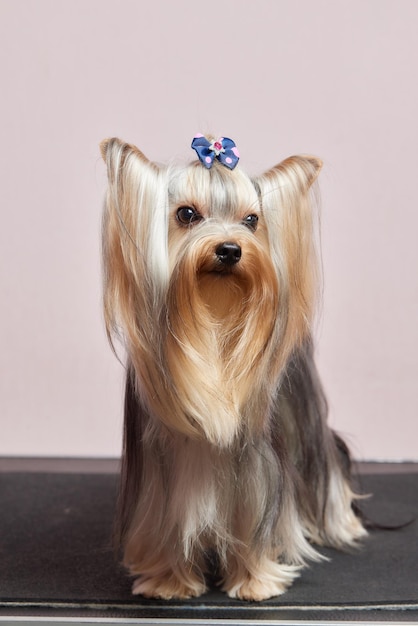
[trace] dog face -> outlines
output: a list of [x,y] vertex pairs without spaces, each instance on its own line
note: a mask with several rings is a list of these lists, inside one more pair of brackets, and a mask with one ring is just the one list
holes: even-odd
[[[270,319],[275,318],[278,299],[278,283],[270,252],[266,226],[256,191],[250,180],[240,172],[231,172],[220,166],[208,172],[199,166],[192,166],[175,175],[169,185],[170,217],[168,235],[169,259],[171,268],[168,301],[169,312],[176,308],[181,309],[183,319],[187,310],[198,311],[211,323],[222,338],[222,349],[232,339],[231,335],[243,334],[243,326],[260,305],[266,307]],[[271,324],[265,319],[265,326],[271,330]]]
[[147,403],[168,426],[188,435],[203,436],[216,445],[229,445],[241,429],[262,430],[274,388],[290,353],[309,333],[317,288],[317,264],[314,235],[316,218],[309,190],[322,164],[313,157],[291,157],[257,178],[251,180],[239,167],[229,170],[216,161],[209,170],[197,162],[185,167],[172,166],[160,167],[151,162],[135,147],[115,139],[102,142],[102,153],[107,163],[109,183],[104,225],[105,291],[105,312],[109,334],[116,325],[121,327]]

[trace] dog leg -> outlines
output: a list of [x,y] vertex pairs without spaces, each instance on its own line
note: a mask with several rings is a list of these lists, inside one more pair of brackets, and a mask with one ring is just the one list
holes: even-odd
[[137,567],[131,565],[129,568],[132,575],[138,576],[133,583],[132,592],[136,595],[142,595],[149,598],[159,598],[167,600],[172,598],[185,599],[192,597],[197,597],[204,593],[207,589],[203,573],[193,562],[177,562],[174,566],[163,554],[149,555],[149,560],[143,559]]
[[310,540],[320,545],[328,545],[338,548],[357,546],[359,540],[367,535],[358,516],[354,512],[352,504],[357,497],[351,487],[351,463],[349,450],[343,440],[330,429],[327,422],[328,406],[314,361],[312,341],[307,341],[299,350],[295,352],[287,367],[286,375],[276,399],[273,424],[279,426],[288,451],[300,477],[298,484],[298,501],[301,514],[305,521],[306,533]]
[[334,469],[329,478],[329,489],[324,518],[324,543],[340,549],[348,546],[353,547],[357,546],[359,541],[367,536],[367,532],[363,526],[361,521],[352,509],[352,503],[356,496],[353,493],[347,481],[338,469]]
[[148,598],[158,598],[168,600],[174,598],[181,599],[185,599],[193,597],[198,597],[206,591],[206,585],[198,578],[193,579],[190,577],[187,581],[182,578],[179,578],[177,573],[168,570],[157,576],[149,576],[145,574],[136,579],[133,584],[132,591],[133,595],[141,595]]
[[280,564],[266,555],[259,557],[251,555],[247,551],[239,555],[235,555],[228,560],[228,570],[225,576],[222,588],[230,597],[250,601],[259,601],[268,599],[283,594],[292,583],[299,575],[300,566]]

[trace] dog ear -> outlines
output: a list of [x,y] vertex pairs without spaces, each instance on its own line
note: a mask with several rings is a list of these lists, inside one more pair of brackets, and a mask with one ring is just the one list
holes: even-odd
[[274,186],[278,185],[286,187],[291,186],[293,191],[302,194],[308,190],[316,180],[322,168],[323,163],[318,157],[309,155],[298,155],[289,157],[263,174],[257,182],[263,181],[263,186],[266,186],[269,182]]
[[[148,159],[136,146],[124,142],[117,138],[112,138],[101,141],[100,150],[107,166],[108,182],[108,188],[105,205],[104,222],[105,230],[112,231],[118,235],[120,246],[125,246],[130,255],[125,254],[125,260],[133,264],[133,255],[139,255],[142,259],[139,265],[143,264],[150,251],[150,244],[154,237],[152,223],[157,222],[160,217],[159,213],[165,214],[165,204],[161,189],[161,171],[159,167]],[[153,242],[158,250],[160,242]]]
[[116,141],[114,142],[120,141],[116,138],[107,138],[109,139],[104,139],[99,145],[100,152],[103,160],[106,164],[107,161],[107,153],[109,145],[112,141]]
[[255,179],[254,183],[259,194],[261,207],[266,222],[272,255],[282,282],[282,301],[286,307],[288,318],[288,330],[296,341],[302,341],[310,331],[310,325],[314,312],[320,284],[319,243],[319,212],[317,208],[316,196],[312,191],[322,166],[321,160],[313,156],[291,156]]
[[[164,169],[147,159],[139,149],[118,139],[105,139],[100,145],[101,153],[107,165],[108,183],[103,219],[103,250],[106,285],[105,289],[109,311],[118,309],[125,293],[126,303],[134,298],[139,298],[144,291],[141,285],[151,283],[149,299],[153,300],[155,294],[151,293],[152,289],[157,289],[166,282],[167,266],[167,237],[166,230],[168,195]],[[108,315],[118,318],[117,312]],[[142,307],[146,310],[147,304],[143,302]],[[129,305],[123,309],[129,313]]]
[[141,167],[145,170],[158,171],[158,166],[147,159],[147,158],[136,146],[124,142],[117,138],[109,138],[102,141],[99,146],[102,157],[107,166],[109,182],[112,182],[119,178],[118,174],[126,165],[126,172],[132,164],[137,169]]

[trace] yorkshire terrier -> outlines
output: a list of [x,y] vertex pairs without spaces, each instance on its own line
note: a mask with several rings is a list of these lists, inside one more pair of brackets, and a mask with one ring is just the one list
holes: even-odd
[[318,297],[320,277],[318,222],[315,182],[323,163],[314,156],[291,156],[258,177],[250,178],[237,164],[240,156],[233,140],[223,137],[215,141],[198,134],[191,143],[199,158],[188,165],[161,166],[148,160],[136,147],[114,138],[103,141],[100,150],[106,163],[109,183],[103,219],[104,307],[108,339],[121,335],[128,355],[118,533],[125,565],[134,577],[133,594],[168,599],[198,596],[208,589],[208,572],[215,561],[220,586],[232,599],[263,600],[283,593],[299,574],[306,561],[323,559],[312,544],[343,548],[356,545],[367,534],[358,515],[350,478],[350,462],[346,444],[327,426],[327,404],[313,360],[312,325]]

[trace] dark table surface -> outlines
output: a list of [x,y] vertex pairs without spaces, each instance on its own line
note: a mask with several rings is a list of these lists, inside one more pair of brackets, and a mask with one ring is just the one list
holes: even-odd
[[[30,469],[24,461],[19,467],[15,460],[8,464],[3,461],[0,466],[0,621],[17,615],[21,619],[37,616],[50,619],[107,620],[126,619],[143,623],[185,623],[215,623],[227,619],[229,624],[262,621],[279,624],[291,620],[311,623],[344,621],[398,623],[418,623],[418,521],[398,530],[373,530],[360,551],[344,553],[329,549],[321,549],[331,560],[312,564],[284,595],[258,604],[232,600],[215,588],[203,596],[186,602],[147,600],[130,594],[131,581],[115,559],[111,538],[117,483],[117,477],[110,465],[89,463],[80,470],[80,464],[60,466],[56,472],[51,465],[39,463]],[[397,525],[418,518],[418,466],[396,467],[364,466],[359,481],[363,492],[374,494],[362,504],[368,516],[382,525]]]

